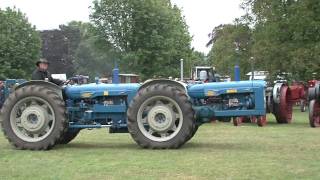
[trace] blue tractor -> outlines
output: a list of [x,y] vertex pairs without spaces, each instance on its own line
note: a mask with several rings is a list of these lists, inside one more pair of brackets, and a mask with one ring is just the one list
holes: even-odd
[[66,144],[73,140],[82,129],[109,128],[109,133],[120,133],[129,132],[134,140],[143,148],[158,149],[171,149],[180,147],[193,137],[200,125],[209,121],[213,118],[224,117],[236,117],[247,116],[256,117],[262,126],[266,113],[265,103],[265,81],[216,82],[201,84],[185,84],[180,82],[167,80],[150,80],[142,84],[111,84],[99,83],[66,85],[62,87],[57,86],[49,82],[41,81],[28,81],[12,88],[5,101],[1,110],[1,126],[5,136],[12,145],[18,149],[37,150],[47,150],[58,144]]

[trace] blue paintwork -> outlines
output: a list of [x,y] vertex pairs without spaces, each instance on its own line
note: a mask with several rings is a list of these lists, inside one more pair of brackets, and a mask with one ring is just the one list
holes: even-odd
[[235,75],[234,73],[235,77],[235,81],[240,81],[240,76],[241,78],[240,73],[240,69],[239,65],[235,65],[234,70]]
[[265,81],[239,81],[235,82],[217,82],[209,83],[197,84],[189,86],[188,87],[188,95],[192,98],[203,98],[207,97],[207,95],[208,91],[212,91],[216,93],[218,94],[216,95],[226,94],[227,90],[236,89],[238,93],[245,92],[252,92],[254,88],[264,88],[266,85]]
[[103,96],[106,91],[108,92],[108,96],[128,96],[128,98],[131,102],[131,100],[136,94],[140,86],[140,84],[106,84],[102,83],[96,84],[97,83],[93,83],[89,84],[81,85],[69,86],[65,87],[64,91],[68,99],[74,99],[72,100],[79,99],[83,99],[82,95],[85,93],[92,93],[92,96],[90,96],[91,99],[96,97]]
[[[266,114],[265,107],[265,89],[266,83],[263,81],[239,81],[237,82],[228,82],[208,83],[202,84],[192,85],[188,87],[188,93],[190,97],[194,103],[193,107],[196,113],[196,118],[201,121],[205,121],[213,117],[225,117],[248,116],[260,116]],[[209,98],[218,98],[225,103],[211,104],[209,105],[201,103],[201,99],[203,101]],[[232,106],[228,105],[229,100],[232,100],[236,98],[238,102],[237,106]]]
[[68,86],[64,88],[64,93],[67,100],[66,100],[68,116],[69,116],[70,128],[100,128],[104,125],[111,125],[113,129],[122,129],[127,127],[126,123],[127,119],[126,113],[129,105],[132,100],[137,93],[138,89],[140,88],[140,84],[115,84],[93,83],[91,84],[78,85],[72,86]]
[[112,83],[115,84],[119,84],[120,83],[119,76],[119,70],[117,66],[117,64],[116,64],[114,69],[113,70],[113,74]]

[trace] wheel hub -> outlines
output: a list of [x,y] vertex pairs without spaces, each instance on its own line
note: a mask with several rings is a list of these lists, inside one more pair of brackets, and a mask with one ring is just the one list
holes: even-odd
[[47,126],[47,125],[49,118],[48,118],[49,116],[47,112],[43,107],[36,105],[28,107],[22,112],[21,119],[21,124],[23,128],[27,131],[31,133],[38,133],[44,130]]
[[154,107],[153,107],[148,114],[147,120],[148,118],[148,123],[152,129],[158,132],[165,132],[171,128],[175,122],[174,113],[170,108],[164,105],[158,105]]

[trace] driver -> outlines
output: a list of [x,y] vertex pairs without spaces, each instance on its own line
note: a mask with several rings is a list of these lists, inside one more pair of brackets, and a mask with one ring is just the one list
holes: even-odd
[[62,81],[58,79],[53,79],[51,75],[48,70],[49,63],[46,59],[40,58],[36,63],[37,68],[33,71],[32,76],[32,80],[43,80],[51,82],[59,86],[63,84],[63,81]]

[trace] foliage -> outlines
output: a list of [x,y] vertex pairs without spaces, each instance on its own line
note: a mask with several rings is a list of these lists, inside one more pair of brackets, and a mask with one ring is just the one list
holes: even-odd
[[95,31],[91,23],[87,23],[72,21],[66,27],[73,29],[77,29],[80,33],[80,40],[75,49],[74,50],[74,57],[73,64],[77,74],[85,75],[89,75],[91,79],[97,76],[104,77],[108,77],[111,75],[112,69],[114,65],[115,54],[114,49],[111,45],[106,43],[102,43],[99,35]]
[[[219,67],[229,69],[233,64],[236,58],[234,48],[232,41],[244,32],[245,36],[250,35],[248,46],[244,48],[248,51],[245,54],[241,53],[240,61],[242,72],[247,72],[249,68],[250,56],[254,56],[254,65],[256,70],[268,70],[274,78],[276,74],[282,72],[291,73],[293,80],[307,80],[312,78],[312,73],[320,71],[320,20],[319,16],[320,8],[320,2],[317,0],[307,0],[303,1],[291,0],[282,1],[276,0],[243,0],[242,6],[248,13],[244,16],[236,20],[234,25],[222,25],[214,29],[209,44],[213,44],[212,50],[209,54],[209,59],[215,63]],[[232,72],[225,71],[227,74]]]
[[120,61],[121,70],[142,75],[143,79],[155,76],[160,76],[164,77],[173,76],[178,76],[179,70],[180,59],[190,59],[192,51],[190,47],[191,39],[187,29],[187,26],[179,8],[171,5],[170,0],[95,0],[92,9],[91,20],[99,35],[104,40],[105,44],[110,44],[117,50]]
[[208,55],[208,61],[216,67],[217,71],[221,74],[229,75],[233,75],[233,69],[236,64],[239,64],[241,68],[241,74],[244,79],[246,73],[250,70],[251,66],[250,57],[250,52],[252,44],[251,39],[251,31],[248,25],[239,23],[234,25],[230,24],[221,25],[215,28],[210,35],[210,40],[207,45],[212,45],[212,48]]
[[289,0],[285,1],[269,0],[245,0],[244,5],[251,9],[253,19],[255,20],[255,28],[253,36],[255,44],[252,50],[252,52],[260,65],[266,69],[274,73],[278,71],[285,72],[291,72],[296,80],[307,80],[311,78],[313,72],[319,72],[320,68],[320,52],[319,54],[320,46],[320,20],[319,16],[320,8],[320,2],[316,0],[307,0],[303,1]]
[[8,8],[4,10],[0,10],[0,74],[0,79],[11,78],[27,78],[31,77],[32,70],[35,68],[35,61],[39,58],[40,48],[40,38],[38,33],[35,29],[35,27],[30,24],[24,14],[20,11],[15,9]]

